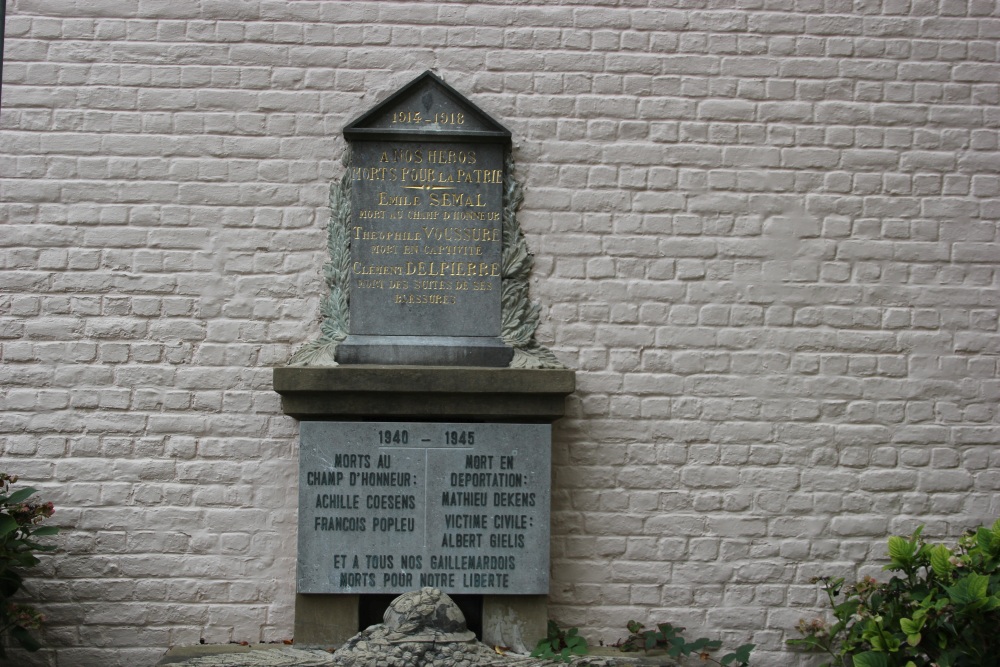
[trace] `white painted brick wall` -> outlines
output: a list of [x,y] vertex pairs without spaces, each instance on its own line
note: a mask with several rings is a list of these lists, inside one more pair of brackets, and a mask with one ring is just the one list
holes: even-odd
[[0,131],[0,448],[3,468],[38,486],[56,505],[62,550],[29,585],[51,619],[39,665],[150,665],[169,645],[283,639],[292,629],[297,424],[280,413],[269,370],[317,332],[328,184],[339,177],[343,124],[428,67],[512,128],[526,201],[520,218],[538,259],[532,289],[544,307],[541,336],[580,375],[555,441],[552,616],[596,641],[621,638],[626,620],[671,621],[732,644],[755,641],[760,664],[797,664],[782,642],[820,602],[812,575],[866,573],[882,554],[885,536],[926,523],[931,538],[954,538],[962,529],[1000,516],[1000,331],[1000,175],[1000,10],[993,0],[613,0],[592,3],[392,2],[285,0],[9,0]]

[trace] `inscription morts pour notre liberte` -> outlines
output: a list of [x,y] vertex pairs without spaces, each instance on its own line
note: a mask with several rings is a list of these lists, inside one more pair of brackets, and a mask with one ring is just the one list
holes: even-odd
[[454,592],[521,594],[543,594],[548,589],[548,555],[550,426],[546,424],[452,424],[417,422],[302,422],[301,440],[298,584],[300,593],[398,593],[415,587],[434,586]]

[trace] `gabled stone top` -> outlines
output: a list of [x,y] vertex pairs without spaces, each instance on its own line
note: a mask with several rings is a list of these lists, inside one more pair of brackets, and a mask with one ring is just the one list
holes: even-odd
[[510,144],[511,132],[432,72],[428,70],[400,89],[388,98],[347,125],[343,132],[347,140],[403,140],[480,142]]

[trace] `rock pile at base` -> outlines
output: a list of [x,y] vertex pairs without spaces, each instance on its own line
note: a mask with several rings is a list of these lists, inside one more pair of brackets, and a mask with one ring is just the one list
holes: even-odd
[[476,640],[474,633],[468,630],[464,615],[452,599],[438,589],[426,587],[420,590],[405,593],[394,600],[384,614],[383,624],[372,626],[351,638],[334,653],[334,664],[343,667],[507,667],[514,665],[540,665],[542,661],[523,656],[500,655],[493,649]]

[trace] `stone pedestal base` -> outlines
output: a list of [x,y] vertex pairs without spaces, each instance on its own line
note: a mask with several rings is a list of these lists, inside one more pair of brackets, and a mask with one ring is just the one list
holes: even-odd
[[505,646],[518,653],[529,653],[547,633],[547,596],[484,596],[483,605],[483,632],[482,641],[489,646]]
[[297,594],[295,602],[294,641],[296,645],[331,647],[341,645],[358,632],[359,616],[358,611],[359,595],[307,595]]
[[[329,368],[274,368],[274,390],[282,395],[282,409],[287,415],[306,420],[439,420],[520,423],[550,423],[565,415],[565,397],[575,390],[575,373],[570,370],[543,370],[491,368],[352,365]],[[492,646],[506,646],[518,652],[530,651],[547,631],[547,595],[484,595],[482,605],[482,642]],[[359,595],[309,595],[296,595],[294,639],[297,645],[338,646],[359,632]]]

